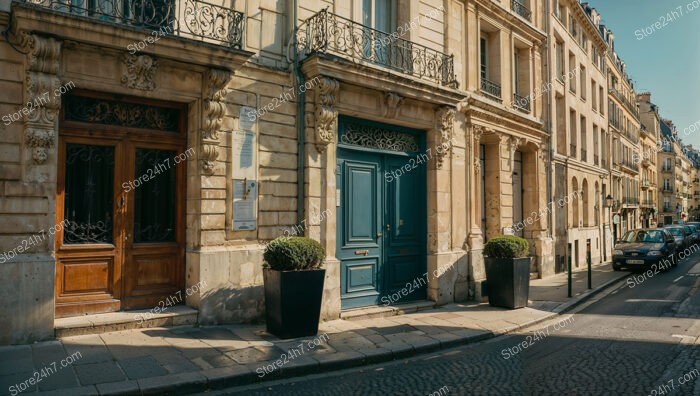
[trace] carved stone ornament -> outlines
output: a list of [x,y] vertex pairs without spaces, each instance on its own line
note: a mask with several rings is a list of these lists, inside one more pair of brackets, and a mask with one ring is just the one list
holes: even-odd
[[479,158],[475,158],[474,161],[474,172],[476,175],[480,175],[481,173],[481,162]]
[[542,161],[546,163],[549,161],[549,155],[548,157],[549,151],[549,146],[547,141],[544,141],[540,143],[539,148],[539,156],[541,160]]
[[436,129],[439,134],[438,139],[438,146],[436,149],[437,169],[441,169],[445,158],[449,156],[451,149],[453,128],[454,128],[455,109],[450,107],[442,106],[436,112]]
[[49,156],[49,150],[55,147],[57,119],[61,103],[60,92],[61,82],[57,74],[60,68],[61,42],[53,38],[29,34],[25,32],[22,36],[22,46],[26,53],[28,69],[25,76],[25,106],[21,110],[24,117],[24,131],[25,147],[31,150],[33,162],[37,164],[43,164]]
[[384,96],[384,108],[383,117],[392,119],[397,117],[398,111],[405,98],[395,93],[391,92],[387,92]]
[[316,146],[318,151],[322,153],[326,151],[328,145],[334,142],[337,134],[337,123],[338,113],[335,108],[335,104],[337,99],[339,88],[339,82],[334,79],[326,77],[321,77],[316,92],[315,130],[316,134]]
[[216,69],[209,69],[205,77],[204,97],[203,106],[203,127],[200,132],[201,146],[201,156],[202,168],[205,175],[213,175],[215,163],[219,153],[219,131],[224,116],[226,112],[224,101],[226,94],[226,87],[232,77],[232,73],[228,70]]
[[137,89],[147,91],[151,91],[156,88],[155,77],[158,64],[158,60],[148,55],[125,54],[123,58],[123,71],[121,83],[128,88]]

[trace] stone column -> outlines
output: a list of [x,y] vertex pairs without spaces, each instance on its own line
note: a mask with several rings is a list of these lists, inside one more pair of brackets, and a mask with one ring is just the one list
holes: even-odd
[[340,86],[338,81],[329,77],[321,76],[315,90],[315,108],[313,114],[308,117],[313,119],[313,140],[306,145],[306,153],[299,153],[306,156],[305,189],[305,209],[306,235],[319,241],[324,247],[326,251],[326,276],[324,287],[321,319],[326,320],[338,319],[341,310],[340,293],[340,262],[336,257],[336,170],[337,154],[336,145],[338,133],[338,112],[335,107],[338,97]]
[[[451,146],[454,127],[455,109],[450,107],[439,107],[435,114],[435,129],[428,133],[428,146],[433,154],[430,160],[427,178],[428,194],[428,262],[427,269],[429,274],[427,295],[429,299],[435,301],[439,304],[443,304],[454,301],[454,285],[456,277],[456,272],[450,268],[452,264],[451,227],[452,207],[451,192]],[[437,278],[432,274],[440,274]]]
[[469,129],[471,133],[468,135],[469,147],[467,161],[471,166],[467,176],[468,192],[470,205],[468,211],[469,233],[467,242],[468,246],[469,274],[468,273],[469,291],[469,298],[478,301],[482,300],[481,284],[485,279],[485,272],[483,256],[483,238],[481,226],[481,220],[482,216],[481,209],[482,198],[480,189],[482,171],[480,157],[480,139],[484,132],[484,127],[477,125],[472,125]]
[[548,234],[550,216],[558,203],[554,201],[551,197],[547,195],[547,169],[549,157],[549,146],[547,141],[542,141],[535,151],[534,159],[535,163],[535,174],[536,196],[538,219],[533,225],[532,233],[531,237],[534,242],[534,252],[537,258],[536,268],[540,277],[546,277],[555,273],[554,248],[552,237]]

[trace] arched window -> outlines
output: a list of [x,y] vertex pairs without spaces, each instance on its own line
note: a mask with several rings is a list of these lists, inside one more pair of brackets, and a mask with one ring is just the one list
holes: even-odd
[[575,176],[572,180],[571,192],[569,201],[572,207],[572,215],[573,215],[571,228],[578,228],[580,223],[579,210],[579,191],[578,182]]
[[589,193],[587,179],[584,179],[582,185],[582,196],[583,218],[583,224],[585,228],[591,226],[590,212],[589,203]]

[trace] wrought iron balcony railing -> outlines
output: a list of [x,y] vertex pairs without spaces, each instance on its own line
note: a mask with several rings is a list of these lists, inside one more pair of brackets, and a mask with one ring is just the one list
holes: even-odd
[[501,86],[498,84],[487,79],[482,77],[481,80],[481,92],[496,100],[501,101],[502,96],[501,95]]
[[519,15],[525,19],[529,21],[531,21],[531,12],[524,4],[517,0],[512,0],[512,8],[515,13]]
[[587,160],[587,150],[582,148],[581,151],[581,161],[586,162]]
[[574,144],[570,144],[570,156],[573,157],[577,157],[577,146]]
[[242,49],[244,23],[245,17],[243,13],[227,7],[200,0],[13,0],[19,3],[39,8],[43,8],[66,14],[93,19],[99,21],[145,29],[152,31],[157,30],[163,35],[180,37],[208,42],[236,49]]
[[383,67],[405,74],[453,88],[457,88],[458,84],[454,70],[454,57],[433,49],[398,37],[396,33],[392,34],[380,31],[359,23],[334,14],[325,9],[307,19],[298,31],[297,38],[300,53],[305,57],[317,53],[329,54],[356,62],[365,62]]
[[530,98],[525,96],[521,96],[515,92],[514,97],[514,103],[513,103],[516,108],[527,113],[530,113],[531,109],[530,104]]

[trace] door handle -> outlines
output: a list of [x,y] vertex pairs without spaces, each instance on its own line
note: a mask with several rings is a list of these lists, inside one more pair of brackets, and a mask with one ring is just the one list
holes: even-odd
[[383,233],[381,231],[376,233],[376,238],[378,238],[383,237]]

